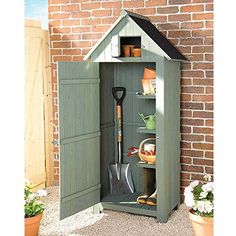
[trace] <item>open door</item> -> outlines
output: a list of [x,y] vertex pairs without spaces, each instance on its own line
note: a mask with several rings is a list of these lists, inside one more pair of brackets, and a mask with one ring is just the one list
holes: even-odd
[[100,202],[100,140],[99,85],[99,64],[88,62],[58,62],[59,94],[59,116],[60,138],[60,219],[70,216],[99,202]]

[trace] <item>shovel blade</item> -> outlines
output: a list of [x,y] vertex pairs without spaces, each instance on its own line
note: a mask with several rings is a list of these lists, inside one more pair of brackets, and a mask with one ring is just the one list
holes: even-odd
[[117,164],[109,164],[108,169],[110,184],[110,193],[113,194],[121,194],[134,193],[134,186],[131,174],[131,167],[129,163],[125,164],[119,164],[115,163]]

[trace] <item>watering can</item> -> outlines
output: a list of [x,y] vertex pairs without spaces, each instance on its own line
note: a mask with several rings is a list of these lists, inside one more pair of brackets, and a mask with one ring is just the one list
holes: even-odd
[[146,128],[151,130],[156,129],[156,114],[145,116],[141,113],[138,112],[138,113],[144,122],[146,126]]

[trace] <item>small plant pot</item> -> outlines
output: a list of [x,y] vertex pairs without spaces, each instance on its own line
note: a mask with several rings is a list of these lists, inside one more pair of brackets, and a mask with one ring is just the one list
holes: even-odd
[[146,80],[155,79],[156,79],[156,70],[153,69],[148,67],[145,67],[144,72],[143,78]]
[[122,45],[122,56],[126,57],[130,57],[131,55],[132,50],[135,45]]
[[132,51],[132,56],[135,57],[141,57],[141,48],[133,48]]
[[189,212],[189,217],[192,223],[192,225],[194,232],[195,236],[213,236],[213,227],[214,219],[210,217],[204,217],[197,215],[193,214],[191,210]]
[[41,222],[43,215],[43,213],[39,214],[33,217],[25,218],[25,236],[38,236],[40,222]]
[[152,84],[152,80],[146,79],[142,79],[141,82],[142,82],[143,92],[147,94],[155,94],[155,89],[153,85]]

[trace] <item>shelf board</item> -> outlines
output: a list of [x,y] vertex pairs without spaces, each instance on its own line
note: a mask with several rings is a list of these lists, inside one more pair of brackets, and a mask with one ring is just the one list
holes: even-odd
[[137,163],[137,165],[138,167],[143,168],[156,169],[156,164],[148,164],[144,162],[140,161]]
[[143,99],[156,99],[156,95],[146,95],[136,94],[136,98]]
[[139,192],[135,192],[135,193],[120,195],[113,195],[109,194],[102,198],[101,203],[105,210],[106,209],[120,211],[127,212],[135,214],[150,216],[156,217],[157,213],[157,207],[155,206],[149,206],[145,204],[141,204],[137,203],[137,197],[142,194]]
[[155,129],[153,130],[148,129],[145,127],[139,127],[137,130],[138,133],[143,133],[152,134],[156,134],[156,130]]

